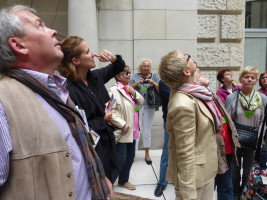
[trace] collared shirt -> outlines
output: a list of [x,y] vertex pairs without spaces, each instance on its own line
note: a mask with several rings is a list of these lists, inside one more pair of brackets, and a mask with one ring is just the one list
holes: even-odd
[[117,81],[119,87],[125,91],[128,97],[129,97],[133,104],[134,108],[134,124],[133,139],[135,140],[139,138],[139,113],[137,112],[140,112],[135,110],[136,106],[138,106],[132,98],[131,96],[125,87],[122,83],[118,81],[118,83]]
[[[75,189],[76,199],[82,200],[91,199],[91,186],[89,182],[85,162],[83,158],[79,147],[71,133],[69,126],[65,118],[49,104],[38,94],[34,93],[42,104],[50,116],[53,120],[60,132],[63,138],[69,147],[72,154],[72,161],[74,177],[74,183]],[[12,142],[9,133],[9,129],[8,120],[2,105],[0,101],[0,187],[4,184],[8,177],[9,167],[9,154],[12,149]],[[57,94],[64,103],[66,103],[69,94],[64,86],[66,79],[58,75],[54,74],[54,76],[30,70],[23,69],[23,70],[53,91]]]

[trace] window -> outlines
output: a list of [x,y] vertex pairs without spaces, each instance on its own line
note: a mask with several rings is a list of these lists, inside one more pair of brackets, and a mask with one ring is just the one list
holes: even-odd
[[252,65],[258,68],[261,73],[267,70],[267,0],[261,0],[249,1],[247,0],[246,4],[245,19],[245,29],[244,52],[244,66]]
[[256,1],[248,1],[246,2],[245,23],[245,28],[267,28],[267,1],[265,0],[260,0]]

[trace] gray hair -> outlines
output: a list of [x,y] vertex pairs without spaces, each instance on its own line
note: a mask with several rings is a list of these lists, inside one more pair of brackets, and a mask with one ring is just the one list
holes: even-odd
[[141,59],[141,60],[137,68],[137,72],[140,73],[141,73],[141,68],[144,63],[145,62],[149,62],[150,64],[150,74],[151,72],[152,68],[151,70],[152,64],[152,60],[148,58],[145,58]]
[[8,43],[8,40],[13,37],[20,37],[24,35],[24,29],[23,24],[20,19],[16,16],[16,12],[18,11],[25,10],[30,12],[36,14],[36,11],[34,9],[27,6],[20,5],[16,5],[8,8],[3,8],[0,12],[0,73],[2,74],[6,72],[11,68],[13,64],[17,62],[17,58],[14,52],[10,47]]

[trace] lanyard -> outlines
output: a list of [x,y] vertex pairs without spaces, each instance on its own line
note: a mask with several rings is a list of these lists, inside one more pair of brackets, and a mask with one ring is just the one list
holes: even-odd
[[255,90],[253,90],[253,93],[251,97],[250,96],[250,101],[248,102],[245,96],[241,93],[239,93],[244,99],[248,105],[248,111],[252,100],[255,93]]

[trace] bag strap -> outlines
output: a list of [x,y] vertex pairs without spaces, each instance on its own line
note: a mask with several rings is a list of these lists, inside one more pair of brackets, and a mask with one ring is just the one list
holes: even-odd
[[238,96],[240,91],[238,89],[237,93],[235,106],[234,111],[233,122],[235,122],[237,114],[238,98]]
[[[255,159],[256,161],[260,161],[260,154],[262,141],[264,129],[265,125],[267,124],[266,120],[267,116],[266,118],[267,112],[267,108],[265,107],[264,119],[262,124],[261,129],[260,135],[257,145],[255,155]],[[265,145],[267,145],[266,143]]]

